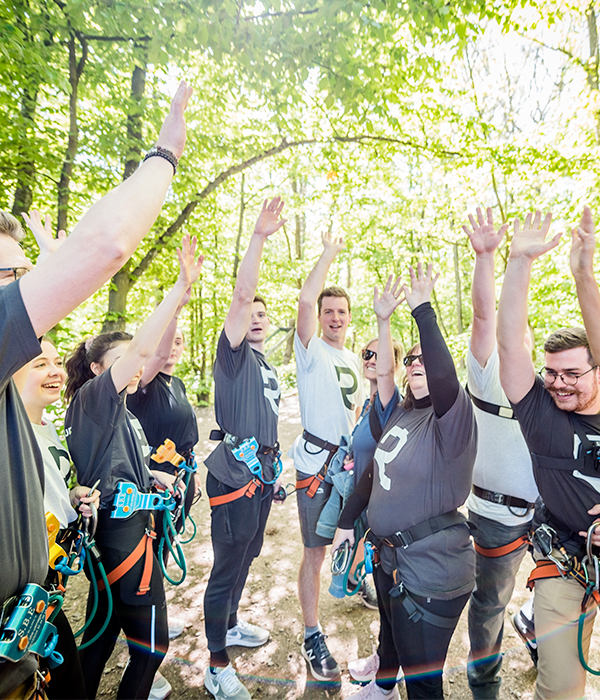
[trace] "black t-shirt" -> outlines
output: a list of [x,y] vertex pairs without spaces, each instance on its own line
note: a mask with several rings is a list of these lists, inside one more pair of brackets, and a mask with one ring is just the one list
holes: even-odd
[[534,384],[526,396],[518,403],[513,406],[532,457],[535,480],[547,510],[575,533],[586,530],[597,517],[586,513],[592,506],[600,502],[600,470],[597,462],[592,466],[575,465],[564,469],[543,466],[533,455],[555,458],[578,458],[582,456],[581,441],[577,433],[577,428],[583,431],[592,442],[600,443],[600,414],[585,415],[559,409],[545,388],[542,378],[536,377]]
[[67,411],[65,419],[65,433],[70,453],[77,471],[79,483],[92,485],[100,478],[101,502],[107,506],[112,501],[119,481],[132,481],[141,491],[148,492],[151,484],[151,475],[146,465],[143,451],[137,431],[128,414],[125,404],[126,389],[117,394],[110,369],[88,381],[77,391]]
[[[168,437],[175,443],[177,451],[182,454],[191,451],[198,441],[198,430],[196,418],[192,407],[188,401],[184,384],[180,378],[159,372],[157,376],[145,386],[127,398],[127,407],[140,421],[149,444],[154,452]],[[170,466],[152,462],[150,467],[164,470]]]
[[17,282],[0,288],[0,450],[2,454],[0,465],[0,602],[20,592],[28,582],[43,584],[48,570],[48,549],[43,500],[44,478],[43,461],[29,420],[18,392],[11,378],[16,371],[41,353],[41,349],[23,303]]
[[[213,372],[215,383],[215,410],[217,423],[223,431],[241,438],[254,437],[261,446],[274,446],[277,441],[277,428],[280,394],[280,390],[275,370],[266,360],[263,354],[251,348],[246,338],[236,349],[232,348],[224,330],[218,341],[217,356]],[[240,488],[249,481],[250,473],[245,464],[236,460],[228,446],[221,442],[205,461],[207,468],[215,478],[233,488]],[[260,456],[265,480],[273,479],[273,455]]]

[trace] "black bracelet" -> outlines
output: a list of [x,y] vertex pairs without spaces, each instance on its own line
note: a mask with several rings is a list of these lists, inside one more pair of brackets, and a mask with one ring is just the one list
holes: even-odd
[[154,146],[145,156],[143,162],[144,162],[150,158],[156,156],[161,157],[168,161],[172,165],[175,175],[177,171],[178,159],[176,155],[169,150],[165,148],[158,146]]

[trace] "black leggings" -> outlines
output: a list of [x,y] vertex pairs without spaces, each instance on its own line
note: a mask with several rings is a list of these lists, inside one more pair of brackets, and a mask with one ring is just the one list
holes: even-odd
[[[389,591],[395,586],[392,577],[384,572],[381,566],[376,566],[374,573],[381,621],[378,654],[380,658],[380,668],[377,675],[377,684],[384,688],[390,688],[395,685],[398,668],[402,666],[409,700],[441,700],[443,696],[442,672],[450,641],[455,628],[447,629],[434,626],[421,620],[414,622],[408,618],[408,614],[400,598],[390,596]],[[449,600],[442,600],[422,597],[410,594],[414,600],[433,614],[450,618],[459,617],[468,600],[470,592]]]

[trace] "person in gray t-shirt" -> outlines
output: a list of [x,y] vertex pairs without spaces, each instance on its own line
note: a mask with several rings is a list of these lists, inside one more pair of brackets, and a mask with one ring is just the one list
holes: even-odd
[[[205,626],[210,658],[204,679],[205,687],[216,698],[250,699],[250,694],[237,677],[226,650],[227,646],[257,647],[269,641],[269,631],[237,618],[238,606],[251,564],[261,551],[266,523],[273,498],[278,458],[277,427],[280,391],[275,371],[265,358],[264,348],[269,326],[265,300],[256,295],[262,251],[268,238],[286,222],[279,218],[284,204],[278,196],[270,202],[265,200],[246,253],[240,265],[232,300],[218,344],[214,369],[216,418],[219,425],[221,442],[205,461],[208,470],[206,488],[211,508],[211,534],[214,562],[204,599]],[[233,453],[245,440],[253,437],[258,444],[259,474],[253,474],[245,462],[236,458]]]

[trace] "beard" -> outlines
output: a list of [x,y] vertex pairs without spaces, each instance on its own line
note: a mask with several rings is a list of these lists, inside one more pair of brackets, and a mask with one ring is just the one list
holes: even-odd
[[565,401],[560,400],[557,396],[559,390],[553,387],[546,388],[558,408],[570,412],[582,413],[586,411],[594,405],[597,399],[599,391],[596,384],[588,391],[577,390],[577,386],[569,387],[570,399],[569,407],[565,406]]

